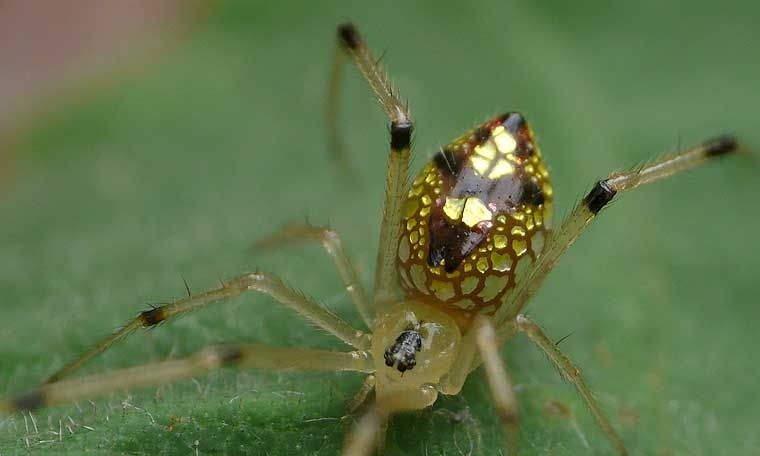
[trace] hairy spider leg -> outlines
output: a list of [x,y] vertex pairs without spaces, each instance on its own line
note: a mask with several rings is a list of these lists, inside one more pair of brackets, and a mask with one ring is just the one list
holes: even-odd
[[365,379],[360,388],[351,399],[346,406],[346,410],[350,413],[354,413],[367,399],[372,391],[375,389],[376,379],[375,375],[368,375]]
[[511,455],[516,455],[518,450],[519,418],[519,411],[513,385],[501,356],[497,334],[489,317],[478,317],[475,323],[476,334],[475,339],[479,352],[482,358],[494,406],[502,423],[506,441],[506,447]]
[[[349,55],[369,86],[390,121],[390,147],[386,175],[385,195],[375,271],[375,287],[373,295],[374,304],[377,308],[392,304],[396,291],[396,260],[397,242],[402,230],[402,208],[406,193],[412,134],[414,127],[408,105],[402,100],[398,91],[353,24],[344,24],[338,27],[338,54],[344,52]],[[342,58],[338,57],[333,68],[328,96],[328,133],[333,137],[337,137],[337,115],[338,89],[341,77]],[[339,140],[333,140],[333,144],[338,144]]]
[[344,176],[351,180],[355,174],[355,170],[350,158],[347,154],[345,144],[340,132],[338,117],[341,88],[343,81],[343,69],[347,55],[340,41],[338,41],[330,71],[324,113],[325,129],[327,133],[326,142],[328,153]]
[[290,308],[349,345],[361,349],[368,347],[370,336],[354,328],[334,313],[287,285],[280,279],[273,275],[257,272],[242,275],[224,283],[222,287],[197,294],[142,312],[134,319],[53,374],[45,383],[50,384],[59,380],[77,370],[94,357],[108,349],[117,342],[140,328],[149,328],[182,314],[197,310],[211,304],[227,300],[249,291],[258,291],[270,296],[282,304]]
[[384,396],[382,401],[376,401],[359,420],[353,430],[347,435],[341,456],[369,456],[376,447],[379,454],[384,454],[389,417],[394,414],[407,411],[415,411],[423,409],[435,399],[436,389],[433,385],[425,385],[422,390],[424,394],[418,397],[395,393]]
[[42,407],[89,398],[123,390],[167,383],[196,376],[205,372],[231,366],[272,370],[285,370],[296,369],[318,371],[350,371],[370,373],[374,371],[375,365],[370,354],[366,351],[339,352],[313,349],[272,347],[250,344],[207,347],[186,358],[146,364],[102,374],[93,375],[46,384],[20,395],[7,399],[0,399],[0,412],[28,411]]
[[358,421],[346,438],[341,452],[341,456],[369,456],[381,444],[379,443],[384,437],[383,427],[387,425],[387,418],[378,410],[376,406],[372,406]]
[[632,190],[640,186],[660,180],[704,163],[714,158],[721,157],[740,150],[736,139],[730,135],[723,135],[676,153],[670,154],[625,172],[611,174],[605,179],[598,181],[587,195],[563,222],[557,231],[551,234],[544,250],[530,274],[517,286],[494,316],[497,326],[514,319],[540,287],[546,277],[558,262],[560,258],[594,220],[599,212],[612,201],[616,194]]
[[295,241],[319,242],[331,258],[344,284],[346,291],[368,328],[372,328],[373,322],[373,311],[365,290],[358,278],[355,268],[344,250],[340,236],[337,232],[327,227],[320,227],[307,224],[298,224],[294,223],[285,225],[271,235],[256,242],[253,247],[261,249],[269,249],[283,246]]
[[[540,327],[526,316],[519,314],[515,319],[497,328],[492,317],[479,316],[463,338],[458,357],[448,375],[442,379],[438,389],[443,394],[452,395],[460,392],[469,373],[482,364],[484,364],[491,388],[500,387],[497,393],[502,397],[494,397],[495,404],[504,422],[506,437],[509,442],[517,442],[517,433],[512,422],[516,423],[519,416],[517,410],[510,401],[510,393],[504,389],[504,381],[492,376],[497,369],[494,359],[498,352],[493,353],[493,347],[499,348],[509,339],[519,332],[525,333],[547,356],[566,379],[574,385],[602,431],[621,455],[627,454],[622,441],[612,427],[608,419],[597,403],[592,393],[583,379],[580,371],[543,332]],[[512,443],[508,443],[508,448],[513,450]]]
[[581,370],[577,367],[571,361],[543,331],[538,324],[521,314],[516,317],[516,325],[518,330],[526,334],[531,342],[538,346],[560,372],[565,379],[574,385],[578,393],[586,404],[599,427],[620,455],[627,456],[627,451],[622,441],[599,406],[593,394],[587,385],[581,374]]

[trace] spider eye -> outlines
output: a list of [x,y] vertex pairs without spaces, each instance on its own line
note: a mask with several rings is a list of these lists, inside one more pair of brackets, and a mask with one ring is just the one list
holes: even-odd
[[417,330],[408,330],[402,332],[391,346],[386,349],[384,353],[384,358],[386,366],[391,367],[395,366],[398,371],[402,373],[412,369],[416,366],[416,352],[420,351],[422,346],[422,338],[420,334]]

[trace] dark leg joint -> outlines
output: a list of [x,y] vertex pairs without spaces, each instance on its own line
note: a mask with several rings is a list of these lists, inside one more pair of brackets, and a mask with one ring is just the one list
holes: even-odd
[[738,150],[738,144],[735,137],[729,134],[726,134],[707,141],[702,145],[705,147],[705,156],[710,157],[719,156],[734,152]]
[[165,320],[166,316],[163,307],[158,307],[150,310],[145,311],[141,312],[139,318],[141,323],[143,327],[149,327],[154,326]]
[[408,122],[391,122],[391,149],[394,151],[401,151],[410,148],[411,140],[413,129],[413,125]]
[[499,416],[502,422],[506,424],[517,424],[519,420],[519,413],[516,411],[509,411],[503,410],[499,412]]
[[358,47],[361,42],[360,36],[355,26],[351,23],[347,23],[339,25],[338,30],[338,37],[341,44],[348,49],[354,50]]
[[37,389],[16,397],[11,401],[14,408],[20,411],[30,411],[39,408],[45,404],[45,400],[44,393],[39,389]]
[[614,198],[617,192],[608,185],[606,181],[598,181],[589,193],[584,199],[584,203],[593,214],[595,215]]
[[234,365],[239,363],[243,359],[244,355],[240,348],[235,346],[221,346],[217,348],[219,358],[223,365]]

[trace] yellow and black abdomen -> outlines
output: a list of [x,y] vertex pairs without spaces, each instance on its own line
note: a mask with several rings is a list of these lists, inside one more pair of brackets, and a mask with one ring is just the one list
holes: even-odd
[[466,319],[480,312],[491,314],[498,308],[504,296],[533,264],[542,251],[547,227],[551,214],[553,193],[548,174],[530,126],[519,113],[507,113],[491,120],[457,139],[438,152],[415,179],[405,202],[403,218],[404,230],[399,242],[398,262],[401,286],[411,298],[433,303]]

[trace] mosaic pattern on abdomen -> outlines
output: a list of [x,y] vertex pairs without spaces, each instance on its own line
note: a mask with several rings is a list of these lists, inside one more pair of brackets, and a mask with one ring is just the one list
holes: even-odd
[[467,319],[480,312],[491,314],[498,308],[504,296],[531,267],[543,248],[547,227],[551,214],[553,193],[548,174],[530,126],[519,113],[507,113],[491,120],[462,136],[440,150],[414,180],[404,207],[404,232],[399,240],[398,265],[401,286],[410,297],[432,303]]

